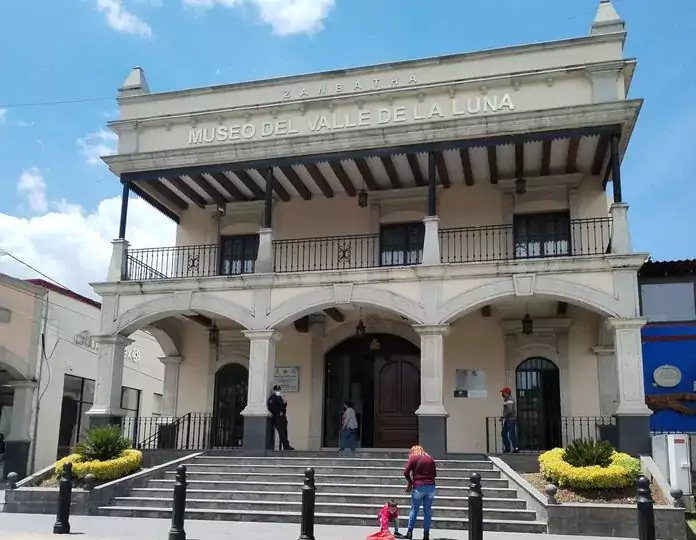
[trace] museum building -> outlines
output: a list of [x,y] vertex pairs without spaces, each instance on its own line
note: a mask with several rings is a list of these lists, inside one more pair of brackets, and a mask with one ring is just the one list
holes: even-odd
[[[609,438],[626,452],[649,452],[649,410],[645,403],[637,274],[648,254],[632,252],[620,167],[643,101],[627,97],[637,62],[624,56],[625,26],[610,1],[602,0],[588,37],[313,74],[169,92],[151,93],[142,68],[134,68],[118,91],[120,118],[108,125],[118,136],[118,154],[103,158],[124,187],[121,221],[106,282],[92,284],[103,300],[97,381],[91,416],[95,422],[113,422],[123,415],[119,402],[124,352],[134,331],[146,329],[161,340],[166,352],[162,421],[183,447],[267,449],[270,441],[267,402],[274,380],[283,385],[289,408],[290,440],[296,449],[336,449],[343,401],[355,402],[361,448],[401,449],[420,441],[434,454],[498,452],[502,388],[511,387],[518,401],[520,448],[537,451],[578,438]],[[176,246],[131,250],[127,229],[128,194],[136,194],[178,224]]]

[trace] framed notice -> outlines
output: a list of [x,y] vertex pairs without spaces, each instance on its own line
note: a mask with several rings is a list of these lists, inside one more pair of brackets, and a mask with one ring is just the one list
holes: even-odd
[[274,385],[280,385],[283,392],[286,393],[294,393],[299,392],[300,386],[300,367],[275,367]]
[[486,398],[487,394],[485,378],[485,372],[478,369],[456,369],[456,383],[454,394],[454,398]]

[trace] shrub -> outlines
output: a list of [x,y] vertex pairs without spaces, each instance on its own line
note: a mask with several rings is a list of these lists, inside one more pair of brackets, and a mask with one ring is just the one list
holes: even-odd
[[72,453],[81,455],[85,461],[104,461],[113,459],[119,457],[123,452],[131,447],[131,442],[122,435],[119,427],[115,426],[104,426],[102,427],[94,427],[88,430],[83,441],[75,446]]
[[607,467],[611,464],[611,460],[614,450],[608,442],[590,440],[588,441],[576,440],[565,448],[564,461],[575,467],[598,466],[603,467]]
[[544,453],[539,457],[540,471],[546,479],[561,487],[570,487],[580,489],[601,489],[624,488],[633,484],[640,471],[640,461],[626,454],[615,452],[612,448],[612,453],[609,464],[605,467],[597,465],[583,466],[574,466],[565,460],[566,450],[557,448]]
[[108,460],[87,460],[83,455],[77,454],[72,454],[58,461],[55,466],[56,475],[59,475],[63,468],[63,463],[70,462],[73,464],[73,474],[76,479],[83,479],[88,474],[92,474],[97,481],[107,481],[121,478],[139,470],[142,464],[142,454],[139,450],[127,449],[122,451],[118,457]]

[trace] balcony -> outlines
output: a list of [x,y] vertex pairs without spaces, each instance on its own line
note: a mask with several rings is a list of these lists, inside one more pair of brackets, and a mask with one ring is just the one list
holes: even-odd
[[[518,224],[444,229],[439,232],[441,260],[443,264],[457,264],[532,259],[601,255],[610,252],[611,218],[591,218],[552,222],[548,222],[543,229]],[[421,263],[423,254],[423,236],[421,231],[414,229],[402,236],[371,234],[278,240],[273,242],[274,273],[286,273],[413,266]],[[255,272],[255,254],[248,250],[223,250],[217,245],[195,245],[164,248],[128,249],[123,270],[123,279],[135,281],[209,277],[248,274]]]

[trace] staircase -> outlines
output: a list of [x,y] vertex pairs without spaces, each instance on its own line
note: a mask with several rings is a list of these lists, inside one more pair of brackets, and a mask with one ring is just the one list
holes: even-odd
[[[400,507],[400,528],[406,529],[410,498],[404,491],[405,485],[402,470],[406,454],[359,454],[355,457],[344,457],[328,453],[312,454],[299,452],[271,457],[251,457],[212,455],[200,456],[187,464],[188,485],[186,519],[196,519],[299,523],[301,508],[301,489],[304,470],[310,466],[315,468],[317,489],[315,515],[317,524],[332,525],[378,526],[377,512],[389,497],[395,499]],[[470,474],[477,472],[482,476],[484,503],[484,529],[492,531],[538,533],[546,533],[546,524],[538,521],[534,512],[527,509],[524,501],[517,498],[517,494],[488,460],[477,461],[448,459],[438,461],[438,492],[433,509],[433,529],[454,530],[467,528],[467,497]],[[171,518],[175,470],[167,471],[163,479],[152,479],[145,488],[133,488],[127,497],[116,497],[109,506],[100,508],[101,514],[130,517]]]

